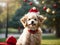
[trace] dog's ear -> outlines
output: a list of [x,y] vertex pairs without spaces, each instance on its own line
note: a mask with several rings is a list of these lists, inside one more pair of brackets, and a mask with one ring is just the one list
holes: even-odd
[[26,14],[20,19],[20,20],[24,27],[28,26],[27,25],[26,21],[28,17]]
[[38,27],[42,26],[42,24],[46,19],[47,18],[41,15],[37,15],[38,19]]
[[40,23],[43,23],[46,19],[47,18],[41,15],[39,15],[37,16]]

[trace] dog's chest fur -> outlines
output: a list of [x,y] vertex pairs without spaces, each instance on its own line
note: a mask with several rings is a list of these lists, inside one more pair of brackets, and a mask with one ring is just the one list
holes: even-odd
[[30,44],[31,45],[36,45],[40,43],[40,34],[36,33],[37,34],[29,34],[28,38],[27,36],[27,41],[26,41],[28,45]]
[[41,36],[41,31],[40,30],[34,34],[29,33],[27,28],[25,29],[24,30],[19,39],[21,44],[24,45],[39,45],[41,38],[40,40]]

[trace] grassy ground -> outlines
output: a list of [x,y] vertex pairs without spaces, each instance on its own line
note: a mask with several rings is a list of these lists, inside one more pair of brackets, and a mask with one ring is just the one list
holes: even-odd
[[42,41],[42,45],[60,45],[60,39],[59,39],[52,35],[53,36],[43,36]]
[[[49,36],[42,36],[42,45],[60,45],[60,39],[59,39],[52,35],[47,35]],[[4,42],[6,40],[4,39],[0,39],[0,42]]]
[[42,40],[42,45],[60,45],[60,39],[51,40],[53,39],[49,40]]

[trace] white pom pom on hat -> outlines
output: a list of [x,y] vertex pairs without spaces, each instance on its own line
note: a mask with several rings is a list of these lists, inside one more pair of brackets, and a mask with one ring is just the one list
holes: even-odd
[[32,7],[29,11],[28,13],[33,13],[40,14],[36,7]]

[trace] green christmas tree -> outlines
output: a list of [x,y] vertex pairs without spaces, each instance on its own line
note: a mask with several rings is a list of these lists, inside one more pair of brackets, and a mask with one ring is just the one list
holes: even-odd
[[17,27],[20,27],[18,26],[23,27],[20,21],[20,17],[21,19],[24,15],[25,14],[27,13],[32,6],[28,5],[25,1],[22,5],[22,7],[17,10],[11,21],[9,21],[9,27],[19,28]]
[[13,18],[11,22],[11,23],[10,27],[12,25],[14,27],[22,26],[21,21],[20,23],[20,19],[23,15],[24,17],[24,13],[25,15],[29,10],[31,7],[37,7],[37,8],[40,12],[40,14],[46,16],[47,18],[46,22],[45,20],[45,25],[47,25],[47,27],[55,27],[56,29],[56,36],[59,37],[60,37],[60,19],[59,21],[60,15],[59,16],[60,12],[60,0],[22,0],[24,1],[20,0],[21,3],[22,1],[22,7],[17,10],[14,17]]

